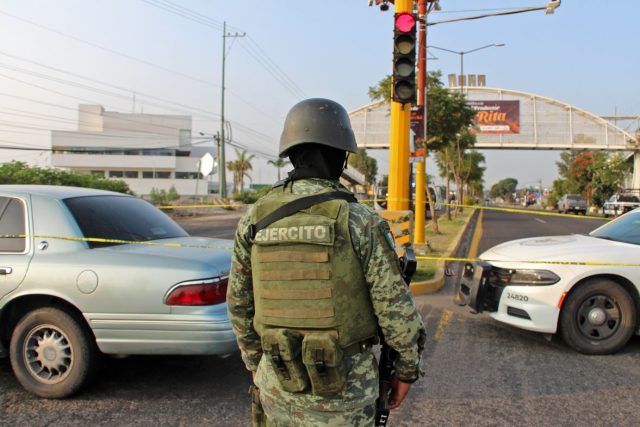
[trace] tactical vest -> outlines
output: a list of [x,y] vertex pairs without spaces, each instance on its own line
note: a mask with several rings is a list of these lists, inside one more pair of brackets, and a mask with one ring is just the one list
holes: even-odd
[[[286,328],[303,332],[328,332],[337,338],[339,346],[343,348],[376,336],[377,325],[361,264],[352,247],[348,224],[349,211],[347,202],[342,199],[323,202],[277,221],[257,232],[253,242],[251,256],[255,312],[254,327],[260,336],[269,328]],[[252,219],[254,224],[281,206],[304,196],[283,191],[277,187],[255,204]]]

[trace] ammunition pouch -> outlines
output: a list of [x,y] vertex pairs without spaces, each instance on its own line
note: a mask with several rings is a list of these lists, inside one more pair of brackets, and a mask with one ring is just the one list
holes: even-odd
[[302,340],[303,336],[301,334],[289,329],[268,329],[262,334],[261,343],[263,351],[268,358],[279,381],[282,387],[285,391],[294,393],[301,392],[308,388],[309,380],[301,359]]
[[302,360],[307,371],[312,387],[313,394],[326,397],[336,395],[344,390],[346,383],[346,369],[343,350],[339,346],[336,338],[326,333],[310,333],[304,337],[302,344]]

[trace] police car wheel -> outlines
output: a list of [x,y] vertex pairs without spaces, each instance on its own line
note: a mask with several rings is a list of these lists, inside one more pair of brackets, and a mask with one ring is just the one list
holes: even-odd
[[637,311],[633,300],[627,291],[619,283],[606,279],[592,279],[572,291],[565,302],[560,315],[560,331],[563,338],[570,347],[584,354],[610,354],[616,352],[625,345],[633,334],[637,324]]
[[36,309],[26,314],[18,323],[12,334],[10,345],[10,360],[16,378],[27,391],[44,398],[64,398],[76,393],[92,376],[98,352],[94,340],[86,326],[68,313],[57,308],[48,307]]

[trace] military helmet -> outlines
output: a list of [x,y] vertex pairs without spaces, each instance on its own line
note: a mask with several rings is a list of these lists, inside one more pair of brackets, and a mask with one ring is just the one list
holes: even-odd
[[352,130],[350,120],[347,112],[341,105],[334,101],[320,98],[312,98],[300,102],[292,107],[287,115],[280,141],[279,156],[286,157],[290,149],[295,146],[307,143],[315,143],[355,153],[357,149],[355,136]]

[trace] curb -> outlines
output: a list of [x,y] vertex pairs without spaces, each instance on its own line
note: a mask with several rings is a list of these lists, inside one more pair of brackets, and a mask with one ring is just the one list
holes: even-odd
[[[445,277],[444,273],[445,269],[445,261],[438,261],[436,271],[435,278],[426,281],[411,283],[410,285],[410,289],[413,295],[431,294],[439,291],[445,285]],[[469,216],[465,225],[461,229],[450,244],[443,256],[444,258],[451,257],[458,249],[461,242],[461,238],[467,230],[472,222],[472,220],[478,209],[474,209]]]

